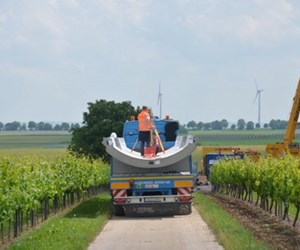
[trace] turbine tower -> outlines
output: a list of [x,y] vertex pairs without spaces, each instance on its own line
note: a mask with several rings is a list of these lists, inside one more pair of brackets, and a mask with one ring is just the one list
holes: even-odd
[[157,104],[160,104],[160,115],[159,117],[161,120],[162,116],[162,97],[161,88],[161,84],[159,81],[159,90],[158,95]]
[[257,84],[255,80],[256,90],[256,94],[254,102],[255,102],[257,98],[258,100],[258,124],[261,125],[261,92],[265,91],[263,89],[259,89]]

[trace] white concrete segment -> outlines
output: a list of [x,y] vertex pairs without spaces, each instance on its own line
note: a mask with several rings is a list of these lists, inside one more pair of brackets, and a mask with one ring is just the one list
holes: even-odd
[[103,138],[102,144],[106,147],[106,152],[111,156],[119,161],[128,165],[140,168],[144,168],[148,169],[150,165],[152,168],[159,168],[171,165],[180,161],[190,156],[197,146],[197,140],[191,134],[186,136],[177,136],[176,138],[175,145],[164,152],[159,153],[153,158],[145,158],[140,155],[140,153],[133,151],[129,148],[126,145],[124,138],[120,137],[109,137]]

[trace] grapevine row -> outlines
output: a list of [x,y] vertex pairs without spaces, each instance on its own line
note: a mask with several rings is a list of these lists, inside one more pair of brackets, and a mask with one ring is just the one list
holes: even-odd
[[[101,162],[82,157],[80,158],[70,155],[66,155],[50,161],[43,157],[18,158],[16,157],[0,157],[0,214],[1,234],[2,242],[4,242],[4,228],[8,226],[8,237],[10,237],[10,228],[13,227],[13,236],[17,237],[22,229],[25,220],[28,226],[28,219],[33,227],[36,223],[37,214],[41,216],[42,220],[47,219],[50,205],[55,211],[62,207],[66,207],[66,205],[74,203],[75,196],[79,199],[85,194],[92,192],[98,187],[109,182],[109,168]],[[51,200],[53,204],[48,204]]]
[[253,199],[253,193],[257,194],[256,206],[260,199],[260,206],[271,213],[274,207],[275,215],[279,216],[284,220],[288,217],[289,205],[294,204],[297,210],[293,225],[295,226],[298,218],[300,207],[300,159],[288,155],[281,159],[267,158],[261,158],[257,163],[248,159],[244,160],[232,159],[228,159],[217,163],[212,167],[210,180],[215,187],[215,191],[220,191],[251,202]]

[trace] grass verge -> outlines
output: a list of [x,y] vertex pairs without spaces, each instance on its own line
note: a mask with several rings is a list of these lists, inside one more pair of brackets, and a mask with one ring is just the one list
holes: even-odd
[[111,210],[111,203],[109,194],[103,194],[81,203],[66,215],[54,218],[51,218],[47,221],[37,230],[29,233],[18,239],[17,241],[10,245],[8,249],[29,249],[33,250],[48,249],[60,249],[65,250],[86,249],[90,243],[104,226],[110,216]]
[[255,239],[255,238],[251,232],[243,227],[238,221],[233,218],[221,208],[214,202],[207,197],[207,195],[198,192],[194,194],[195,198],[194,200],[195,206],[198,211],[201,215],[204,220],[212,229],[221,245],[226,249],[234,250],[245,249],[273,249],[267,243],[261,242]]

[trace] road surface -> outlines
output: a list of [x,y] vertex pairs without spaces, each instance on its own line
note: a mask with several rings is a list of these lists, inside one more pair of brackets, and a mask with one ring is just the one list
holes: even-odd
[[113,217],[106,225],[102,231],[90,245],[88,249],[91,250],[116,250],[120,249],[125,250],[133,250],[137,249],[150,250],[176,250],[223,249],[219,244],[205,222],[201,218],[197,211],[193,207],[192,214],[183,216],[178,216],[146,218]]

